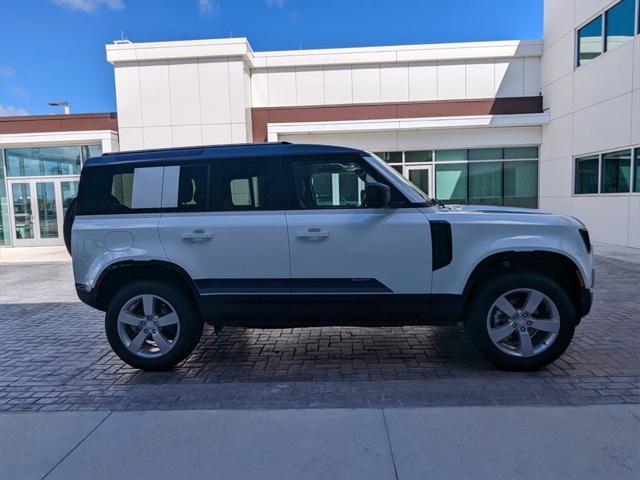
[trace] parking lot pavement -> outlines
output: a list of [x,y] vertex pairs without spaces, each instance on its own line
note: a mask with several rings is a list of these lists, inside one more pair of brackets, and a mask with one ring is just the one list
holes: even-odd
[[611,478],[621,480],[638,478],[640,455],[637,440],[640,436],[640,405],[601,405],[580,407],[476,407],[353,409],[136,411],[122,412],[42,412],[0,415],[0,462],[5,479],[127,479],[152,477],[156,479],[255,478],[272,479],[398,479],[405,480],[430,478],[473,479],[515,478],[581,480]]
[[72,410],[227,409],[354,407],[391,407],[513,405],[575,405],[640,403],[640,316],[640,264],[596,256],[597,282],[593,312],[582,322],[568,351],[550,367],[534,373],[514,373],[498,371],[479,356],[461,327],[347,328],[315,328],[258,330],[230,328],[217,335],[207,326],[200,344],[192,356],[171,372],[147,373],[128,368],[110,350],[104,335],[102,314],[76,301],[69,264],[25,265],[0,265],[0,411]]

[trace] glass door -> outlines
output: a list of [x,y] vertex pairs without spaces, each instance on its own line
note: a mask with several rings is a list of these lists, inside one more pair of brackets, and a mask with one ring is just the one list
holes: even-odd
[[33,245],[37,244],[36,237],[34,211],[34,201],[31,189],[31,182],[17,182],[9,184],[13,228],[14,245],[18,246],[23,245]]
[[424,166],[426,165],[416,166],[413,165],[404,167],[403,175],[430,197],[433,197],[433,189],[432,184],[433,180],[432,171],[432,166]]
[[[42,245],[59,245],[63,244],[62,231],[62,221],[63,215],[61,183],[72,184],[76,182],[62,182],[58,180],[22,180],[22,181],[9,181],[14,242],[15,246]],[[75,192],[73,185],[66,185],[67,197]]]

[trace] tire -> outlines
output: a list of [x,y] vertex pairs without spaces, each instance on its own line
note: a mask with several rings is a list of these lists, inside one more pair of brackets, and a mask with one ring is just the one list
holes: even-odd
[[170,369],[190,355],[198,343],[202,334],[203,322],[189,293],[161,282],[139,281],[124,287],[115,294],[108,307],[105,317],[105,328],[108,341],[116,355],[126,363],[133,367],[148,371],[160,371]]
[[76,215],[76,211],[77,197],[72,199],[68,206],[64,216],[63,223],[63,236],[65,245],[68,252],[71,256],[71,235],[73,223]]
[[[557,283],[549,277],[534,272],[507,274],[487,281],[480,290],[475,291],[468,304],[465,326],[475,345],[485,358],[500,368],[508,370],[527,371],[539,369],[553,362],[566,350],[573,336],[576,322],[576,313],[575,308],[567,292]],[[540,299],[537,308],[529,308]]]

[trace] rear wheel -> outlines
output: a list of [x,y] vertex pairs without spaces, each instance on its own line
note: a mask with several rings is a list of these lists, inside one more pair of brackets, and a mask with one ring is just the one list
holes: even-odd
[[105,327],[108,340],[115,353],[128,364],[137,368],[152,371],[169,369],[190,355],[200,339],[202,331],[202,321],[188,294],[162,283],[156,282],[137,282],[121,289],[114,297],[110,303],[105,316]]
[[567,348],[574,334],[575,322],[575,309],[566,291],[549,277],[535,273],[520,273],[507,275],[491,280],[471,298],[465,325],[476,346],[486,358],[501,368],[512,370],[534,370],[545,366],[556,360]]

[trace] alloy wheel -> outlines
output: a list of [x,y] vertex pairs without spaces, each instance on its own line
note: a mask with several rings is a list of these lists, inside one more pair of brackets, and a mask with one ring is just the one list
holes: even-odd
[[503,352],[515,357],[532,357],[540,354],[546,350],[554,343],[560,329],[560,315],[557,307],[550,297],[535,289],[523,288],[510,291],[498,297],[490,307],[487,317],[487,328],[490,339],[497,348]]
[[138,356],[146,358],[156,358],[164,355],[173,349],[180,333],[180,324],[178,314],[170,303],[161,297],[151,294],[144,294],[133,297],[125,303],[118,314],[117,325],[119,337],[128,350]]

